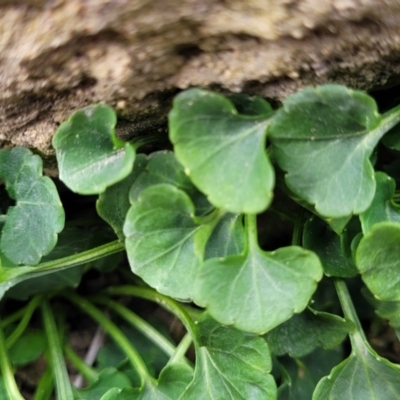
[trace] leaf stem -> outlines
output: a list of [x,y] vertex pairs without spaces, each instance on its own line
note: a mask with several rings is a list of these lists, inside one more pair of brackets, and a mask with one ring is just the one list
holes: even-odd
[[41,263],[35,266],[21,266],[17,268],[7,267],[0,268],[0,284],[7,286],[4,288],[0,288],[0,295],[11,287],[24,280],[45,275],[56,271],[60,271],[83,264],[88,263],[107,256],[124,250],[124,244],[118,241],[114,241],[77,254],[76,254],[47,262]]
[[7,337],[6,342],[6,347],[9,348],[16,342],[26,329],[34,312],[41,302],[43,298],[41,295],[35,295],[32,299],[28,304],[26,308],[24,308],[24,312],[23,316],[18,325],[11,334]]
[[345,318],[350,321],[354,323],[355,329],[350,332],[350,338],[353,350],[357,349],[364,352],[365,346],[369,347],[369,345],[359,320],[345,282],[341,279],[334,279],[335,288],[339,298]]
[[186,333],[186,334],[181,340],[179,344],[176,348],[174,353],[167,363],[167,365],[178,362],[182,360],[186,360],[185,355],[187,351],[192,343],[192,338],[190,334],[191,333]]
[[64,350],[66,358],[73,364],[76,369],[84,378],[89,384],[91,384],[97,381],[99,376],[98,372],[93,368],[87,365],[76,353],[67,341],[64,344]]
[[0,366],[5,386],[6,391],[10,399],[15,400],[24,400],[18,388],[7,353],[2,324],[0,320]]
[[299,246],[301,246],[302,242],[302,237],[304,222],[304,208],[300,209],[296,217],[292,237],[292,245]]
[[43,375],[42,375],[36,388],[33,400],[49,400],[53,390],[53,374],[51,368],[47,368]]
[[106,332],[111,336],[117,345],[121,348],[128,358],[132,365],[138,373],[141,381],[141,387],[143,387],[146,382],[151,382],[153,379],[148,371],[147,367],[140,355],[120,329],[111,321],[96,307],[84,298],[72,292],[66,292],[59,294],[63,297],[74,304],[103,327]]
[[255,249],[259,247],[258,242],[257,218],[257,214],[245,214],[245,224],[247,235],[247,240],[248,250],[250,250]]
[[44,326],[47,338],[50,357],[56,388],[57,399],[61,400],[73,400],[74,398],[63,354],[63,349],[62,349],[60,333],[57,328],[52,311],[48,302],[43,300],[41,307]]
[[199,346],[196,323],[192,319],[186,309],[173,299],[167,296],[163,295],[152,289],[143,287],[126,285],[126,286],[109,287],[105,291],[105,293],[112,295],[134,296],[152,301],[158,304],[179,318],[187,330],[191,335],[194,343],[197,347]]
[[172,343],[156,330],[154,327],[134,313],[126,307],[119,303],[115,301],[104,296],[97,296],[90,299],[96,303],[105,305],[109,308],[113,310],[117,313],[139,331],[148,339],[161,349],[167,356],[171,357],[175,353],[176,349],[173,343]]

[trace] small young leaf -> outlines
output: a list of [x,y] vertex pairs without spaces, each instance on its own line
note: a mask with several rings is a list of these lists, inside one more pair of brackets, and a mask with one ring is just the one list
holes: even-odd
[[124,233],[126,237],[126,248],[129,262],[134,273],[138,275],[147,283],[161,293],[180,299],[190,299],[195,276],[201,263],[209,226],[200,225],[193,219],[194,213],[194,206],[188,195],[184,192],[171,185],[160,184],[149,187],[142,192],[137,202],[132,205],[127,215],[124,227]]
[[42,177],[42,160],[37,155],[33,155],[29,149],[22,148],[0,150],[0,178],[4,179],[8,193],[12,199],[16,200],[16,205],[8,209],[6,221],[2,231],[0,246],[1,250],[13,263],[33,265],[37,264],[43,256],[49,253],[54,247],[57,241],[57,234],[63,229],[65,217],[63,208],[54,183],[47,177]]
[[135,157],[135,147],[118,139],[115,134],[116,116],[114,110],[108,106],[101,104],[87,107],[76,112],[65,122],[59,127],[52,141],[56,153],[61,180],[73,191],[80,194],[100,194],[108,187],[127,177],[132,170]]
[[340,277],[352,277],[357,275],[358,271],[352,259],[350,249],[346,242],[347,230],[339,236],[323,221],[316,217],[312,217],[305,225],[303,235],[303,243],[304,247],[313,251],[319,256],[324,269],[325,274],[329,276]]
[[131,203],[134,203],[138,198],[141,192],[148,187],[158,184],[170,184],[187,193],[193,202],[196,209],[196,214],[203,215],[210,211],[212,207],[205,196],[200,192],[197,189],[185,173],[182,165],[177,160],[173,152],[161,151],[150,154],[148,158],[148,162],[141,172],[130,190],[129,196]]
[[220,220],[215,227],[210,237],[207,242],[205,252],[205,259],[216,257],[224,257],[230,255],[236,255],[243,252],[245,244],[245,234],[242,219],[242,215],[227,213]]
[[336,315],[323,312],[318,312],[308,308],[303,312],[294,316],[265,335],[265,337],[272,353],[278,356],[286,353],[293,357],[301,357],[311,352],[317,347],[321,347],[325,349],[332,349],[339,345],[345,338],[353,325],[344,319]]
[[400,260],[399,256],[400,242],[400,224],[389,222],[383,222],[375,224],[361,240],[356,252],[356,264],[366,285],[373,294],[378,300],[389,301],[400,301]]
[[178,399],[183,400],[213,399],[236,400],[256,400],[275,399],[277,394],[276,385],[273,378],[269,373],[271,369],[271,361],[268,346],[262,338],[248,335],[231,327],[222,326],[204,314],[199,321],[199,337],[200,347],[196,348],[196,364],[194,378],[183,394]]
[[223,324],[232,325],[239,329],[256,333],[265,333],[287,320],[294,314],[304,310],[317,286],[317,282],[322,278],[323,272],[318,257],[313,253],[296,246],[281,248],[272,252],[265,252],[252,245],[245,254],[218,259],[214,258],[205,261],[198,274],[195,284],[193,298],[197,305],[207,308],[212,317]]
[[291,96],[284,102],[284,106],[276,114],[268,128],[276,160],[282,169],[287,172],[286,183],[293,192],[315,206],[317,212],[324,216],[340,218],[365,211],[371,203],[375,190],[375,178],[369,158],[374,148],[383,135],[395,123],[391,117],[381,119],[375,101],[364,93],[351,90],[339,85],[328,85],[315,88],[308,88]]
[[375,174],[377,185],[375,195],[369,208],[364,213],[360,214],[360,220],[362,225],[363,233],[366,234],[375,223],[386,221],[390,221],[400,223],[400,205],[394,203],[393,198],[396,186],[394,180],[383,172],[376,172]]
[[[193,182],[201,191],[207,195],[211,203],[218,207],[234,213],[257,213],[266,209],[270,203],[274,184],[274,171],[265,151],[266,128],[272,111],[265,101],[263,115],[251,116],[239,115],[231,101],[217,94],[196,89],[192,89],[179,94],[174,101],[174,106],[169,116],[170,138],[173,143],[176,156],[184,166],[187,173]],[[257,110],[259,110],[259,103],[263,100],[257,100]]]
[[137,154],[132,172],[123,180],[107,188],[104,192],[99,195],[99,198],[96,203],[96,208],[98,213],[114,230],[120,239],[124,239],[123,230],[123,225],[128,211],[130,207],[129,195],[132,185],[136,180],[139,175],[144,169],[147,163],[147,159],[145,155],[141,154]]

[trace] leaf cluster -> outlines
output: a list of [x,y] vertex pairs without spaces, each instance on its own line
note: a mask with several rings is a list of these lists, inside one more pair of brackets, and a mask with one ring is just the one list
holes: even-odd
[[[146,137],[139,142],[124,142],[115,135],[117,116],[109,105],[93,105],[78,111],[59,127],[53,138],[61,180],[74,194],[96,196],[95,210],[102,221],[68,220],[53,180],[43,175],[41,159],[26,148],[0,150],[0,175],[12,204],[1,217],[0,256],[0,294],[6,303],[16,299],[28,301],[18,312],[4,313],[0,330],[0,391],[4,399],[22,399],[11,368],[45,359],[47,367],[36,388],[35,399],[49,399],[54,390],[58,399],[116,400],[129,399],[331,399],[397,399],[400,395],[400,366],[378,355],[369,343],[360,322],[361,313],[351,298],[362,291],[378,316],[400,333],[400,209],[395,170],[399,167],[400,106],[380,114],[372,96],[336,84],[304,89],[288,97],[276,111],[262,98],[239,95],[229,97],[199,89],[190,89],[176,96],[169,118],[169,136],[173,149],[146,154],[138,152]],[[108,338],[92,363],[84,362],[64,338],[68,331],[66,310],[72,308],[91,318]],[[181,322],[187,333],[175,343],[159,322],[151,323],[139,314],[138,299],[158,304]],[[123,276],[124,285],[106,286],[86,297],[72,290],[95,271],[106,276]],[[273,239],[273,226],[263,239],[262,224],[268,225],[277,214],[289,227],[289,240],[273,250],[267,243]],[[85,388],[74,387],[69,380],[66,357],[88,383]],[[40,325],[29,326],[40,310]],[[187,357],[189,347],[194,347],[195,358]],[[350,352],[342,344],[348,335]],[[381,155],[391,152],[389,161]],[[126,251],[127,262],[120,256]]]

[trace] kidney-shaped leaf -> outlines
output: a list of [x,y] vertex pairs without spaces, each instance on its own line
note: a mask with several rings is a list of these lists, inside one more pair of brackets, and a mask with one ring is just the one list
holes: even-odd
[[205,227],[198,224],[193,220],[194,206],[188,195],[184,192],[171,185],[160,184],[149,187],[142,192],[137,201],[131,207],[127,215],[124,229],[128,259],[133,272],[138,275],[147,283],[161,293],[180,299],[190,299],[194,279],[202,259],[206,238],[201,238]]
[[271,368],[271,360],[268,347],[263,339],[246,334],[231,327],[222,326],[204,314],[199,321],[199,346],[196,350],[196,363],[194,379],[179,399],[184,400],[196,400],[200,399],[219,400],[257,400],[276,399],[277,389],[273,378],[270,374]]
[[256,333],[265,333],[288,319],[295,313],[299,313],[305,309],[323,274],[321,265],[317,256],[313,253],[296,246],[281,248],[272,252],[265,252],[252,245],[246,254],[217,259],[213,258],[206,261],[199,271],[195,284],[193,298],[198,305],[207,308],[212,317],[223,324],[232,325],[243,330]]
[[33,154],[27,148],[15,148],[0,150],[0,178],[4,179],[9,196],[16,201],[16,205],[8,209],[6,221],[2,231],[0,246],[6,257],[16,264],[27,264],[34,265],[38,263],[43,255],[47,254],[55,247],[57,240],[57,234],[63,229],[65,217],[63,208],[54,183],[47,177],[42,176],[42,162],[39,156]]
[[56,151],[60,179],[74,192],[82,194],[100,194],[108,187],[125,178],[132,171],[135,155],[135,148],[130,144],[120,140],[115,136],[116,114],[109,106],[100,104],[79,110],[72,115],[69,120],[61,124],[53,138],[52,144]]
[[360,215],[360,219],[364,234],[366,234],[375,223],[386,221],[390,221],[400,223],[400,206],[393,201],[393,197],[396,185],[394,180],[383,172],[377,172],[375,175],[377,184],[376,191],[372,202],[369,208],[365,212]]
[[389,222],[383,222],[375,224],[361,240],[356,251],[356,264],[362,276],[363,280],[369,289],[378,300],[389,301],[400,301],[400,224]]
[[339,345],[345,338],[352,327],[351,323],[336,315],[323,312],[318,312],[308,308],[303,312],[294,316],[265,335],[265,337],[273,354],[278,355],[288,354],[292,357],[301,357],[311,352],[317,347],[321,347],[325,349],[332,349]]
[[351,90],[339,85],[327,85],[314,88],[307,88],[289,97],[273,119],[269,127],[269,133],[276,159],[281,168],[287,172],[286,183],[293,192],[315,206],[317,212],[326,217],[344,217],[353,213],[357,214],[366,210],[371,203],[375,190],[375,181],[373,169],[369,158],[375,146],[383,135],[393,124],[393,119],[381,119],[378,113],[376,104],[372,98],[361,92]]
[[[257,116],[240,115],[231,101],[218,94],[197,89],[192,89],[179,94],[174,101],[174,106],[169,116],[170,138],[174,145],[175,154],[196,186],[207,195],[211,203],[218,207],[234,213],[257,213],[266,209],[271,200],[274,181],[274,172],[265,151],[265,142],[266,130],[271,112],[270,106],[265,102],[264,114]],[[257,101],[257,111],[261,106]]]

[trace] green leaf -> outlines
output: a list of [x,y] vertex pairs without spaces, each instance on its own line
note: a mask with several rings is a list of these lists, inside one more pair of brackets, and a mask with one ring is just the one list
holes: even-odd
[[268,346],[262,338],[249,335],[228,326],[222,326],[204,314],[199,321],[199,346],[196,350],[196,363],[194,379],[179,399],[186,400],[210,399],[253,400],[275,399],[277,395],[276,385],[273,378],[269,373],[271,369],[271,361]]
[[124,239],[123,230],[123,225],[128,211],[130,207],[129,193],[133,184],[144,169],[147,163],[147,159],[145,155],[141,154],[137,154],[132,172],[123,180],[107,188],[104,192],[99,195],[99,198],[96,203],[96,208],[98,213],[114,230],[120,239]]
[[100,194],[108,187],[122,180],[129,175],[132,170],[135,157],[135,148],[130,144],[120,140],[115,136],[116,115],[112,108],[106,105],[101,104],[87,107],[76,112],[58,128],[52,142],[56,152],[60,179],[73,191],[80,194]]
[[362,276],[363,281],[369,289],[378,300],[389,301],[400,301],[400,259],[399,255],[400,243],[400,225],[392,222],[382,222],[375,224],[361,240],[356,252],[356,264]]
[[314,400],[340,399],[353,400],[374,400],[378,399],[395,400],[399,399],[400,387],[400,367],[380,357],[368,347],[364,347],[364,351],[353,351],[349,357],[334,368],[329,375],[321,380],[318,384],[312,398]]
[[98,381],[97,381],[86,388],[81,390],[77,389],[75,391],[75,399],[80,400],[98,400],[111,388],[126,388],[131,387],[131,382],[129,378],[123,373],[111,367],[105,369],[100,373]]
[[257,100],[257,112],[264,108],[264,114],[255,116],[239,115],[232,102],[220,95],[197,89],[190,89],[178,95],[174,100],[174,106],[169,115],[169,122],[170,138],[173,144],[177,159],[183,164],[186,172],[197,187],[208,196],[209,201],[217,207],[221,208],[234,213],[257,213],[266,209],[271,201],[274,182],[274,172],[265,150],[266,130],[271,113],[270,106],[264,101],[264,107],[259,107],[261,100]]
[[304,247],[313,251],[319,256],[325,272],[326,276],[343,277],[352,277],[357,275],[358,271],[352,259],[348,237],[349,235],[347,229],[339,236],[323,221],[316,217],[312,217],[305,225],[303,233],[303,243]]
[[15,366],[20,366],[28,364],[38,359],[45,349],[47,344],[46,338],[43,331],[38,329],[27,329],[21,336],[11,347],[8,351],[8,355],[12,364]]
[[384,137],[382,141],[384,145],[394,150],[400,150],[400,124],[397,124],[390,130],[388,132]]
[[205,255],[205,259],[216,257],[224,257],[230,255],[236,255],[243,252],[245,244],[245,238],[244,229],[242,221],[243,215],[227,213],[219,220],[206,244]]
[[185,173],[182,165],[177,160],[173,152],[165,151],[159,151],[151,154],[148,158],[148,162],[145,168],[144,167],[131,189],[129,195],[131,203],[137,201],[141,192],[148,187],[158,184],[170,184],[187,193],[195,205],[197,215],[203,215],[210,211],[212,207],[205,196],[196,188]]
[[212,226],[199,224],[193,219],[195,210],[192,202],[186,193],[173,186],[165,184],[160,184],[149,187],[142,192],[137,202],[132,205],[127,215],[124,227],[124,233],[126,237],[126,248],[129,262],[133,272],[139,276],[147,283],[161,293],[180,299],[190,299],[195,276],[201,263],[206,241]]
[[294,359],[287,356],[279,358],[279,361],[286,370],[290,377],[288,388],[283,392],[280,387],[280,393],[279,400],[310,400],[315,387],[320,379],[329,373],[331,369],[335,366],[343,359],[341,349],[337,348],[333,350],[324,350],[318,347],[316,350],[304,357]]
[[[83,271],[82,266],[61,271],[54,272],[48,275],[34,278],[23,281],[10,289],[7,293],[7,297],[24,300],[36,294],[59,289],[66,286],[75,287],[79,284]],[[81,252],[90,248],[91,240],[91,235],[83,230],[67,225],[60,235],[56,247],[47,256],[43,257],[42,262],[54,260]],[[3,259],[3,266],[6,266]]]
[[43,255],[48,254],[54,247],[57,241],[57,234],[63,229],[65,217],[61,202],[54,184],[49,177],[42,177],[42,161],[39,156],[33,154],[26,147],[0,150],[0,178],[4,179],[9,196],[16,201],[16,205],[8,209],[5,224],[2,231],[0,246],[6,257],[16,264],[27,264],[34,265],[38,263]]
[[272,353],[278,355],[288,354],[292,357],[301,357],[311,352],[317,347],[321,347],[325,349],[332,349],[339,345],[345,338],[352,327],[352,324],[337,315],[316,311],[308,307],[305,311],[294,316],[265,335],[265,337]]
[[256,333],[265,333],[287,320],[294,314],[304,310],[317,286],[317,282],[322,278],[323,272],[318,257],[313,253],[296,246],[281,248],[272,252],[263,252],[253,239],[244,254],[217,259],[213,258],[205,261],[198,274],[195,284],[193,298],[196,304],[207,308],[212,317],[221,323],[234,326],[239,329]]
[[307,88],[287,98],[283,106],[276,114],[269,127],[269,133],[275,157],[280,167],[287,172],[286,183],[293,192],[315,206],[318,213],[324,216],[338,218],[361,213],[369,207],[375,193],[375,182],[373,168],[369,160],[374,148],[383,135],[397,122],[396,115],[389,114],[382,119],[378,113],[375,101],[364,93],[351,90],[339,85],[326,85],[315,88]]
[[362,225],[363,233],[366,234],[375,223],[386,221],[390,221],[400,223],[400,205],[396,204],[393,200],[396,185],[394,180],[383,172],[376,172],[375,174],[377,185],[375,195],[369,208],[364,213],[360,214],[360,220]]
[[161,372],[158,381],[150,382],[146,382],[143,388],[128,388],[118,391],[114,390],[109,392],[100,399],[103,400],[177,400],[180,395],[190,382],[193,376],[193,372],[191,368],[184,364],[168,364]]
[[362,291],[363,295],[368,301],[375,309],[376,314],[381,318],[389,321],[389,324],[394,328],[400,328],[400,301],[383,301],[377,300],[368,289],[364,287]]

